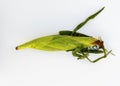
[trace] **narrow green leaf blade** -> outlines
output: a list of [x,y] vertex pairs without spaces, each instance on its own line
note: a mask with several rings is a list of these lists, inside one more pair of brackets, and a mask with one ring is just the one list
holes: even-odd
[[82,27],[90,20],[95,18],[105,7],[104,7],[95,13],[91,15],[84,21],[78,25],[76,27],[73,31],[73,33],[80,29]]

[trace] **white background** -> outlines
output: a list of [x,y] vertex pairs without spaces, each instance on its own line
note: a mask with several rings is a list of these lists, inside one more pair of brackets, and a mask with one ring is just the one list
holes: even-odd
[[[119,7],[120,9],[120,4],[119,0],[0,0],[0,86],[120,86],[120,30],[120,14]],[[81,22],[87,17],[102,8],[104,6],[106,7],[104,11],[100,14],[93,20],[86,24],[80,31],[83,33],[96,37],[101,36],[104,41],[105,45],[108,50],[112,49],[116,56],[109,55],[107,58],[93,64],[85,60],[78,60],[70,54],[72,52],[51,52],[29,49],[18,51],[15,50],[15,47],[20,44],[30,40],[38,37],[52,34],[56,34],[60,30],[72,30],[75,26]]]

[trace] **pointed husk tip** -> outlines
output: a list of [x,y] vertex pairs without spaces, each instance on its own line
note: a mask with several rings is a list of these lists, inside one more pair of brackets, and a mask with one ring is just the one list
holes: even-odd
[[17,50],[19,50],[22,49],[18,46],[14,48]]
[[28,48],[26,46],[20,45],[14,48],[17,50],[22,50],[20,49]]
[[18,50],[18,46],[14,49]]

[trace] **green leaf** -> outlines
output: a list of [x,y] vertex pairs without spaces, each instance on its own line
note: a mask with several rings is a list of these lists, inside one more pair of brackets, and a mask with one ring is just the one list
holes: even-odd
[[84,21],[78,25],[76,27],[73,31],[73,33],[80,29],[82,27],[90,20],[95,18],[105,7],[104,7],[98,11],[90,16]]

